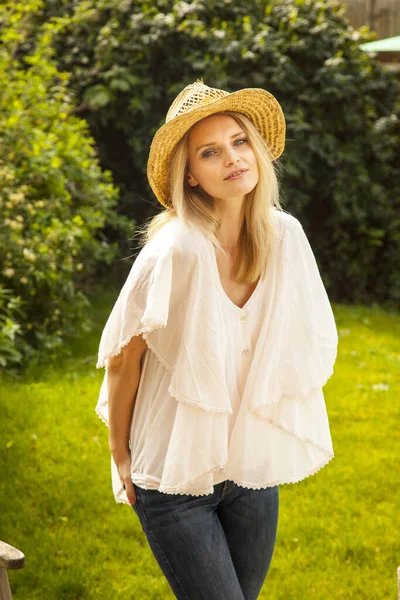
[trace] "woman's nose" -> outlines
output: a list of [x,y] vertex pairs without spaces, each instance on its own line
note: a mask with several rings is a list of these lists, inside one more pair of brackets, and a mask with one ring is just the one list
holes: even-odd
[[230,149],[226,151],[225,162],[226,166],[236,163],[239,157],[237,155],[235,150],[234,149]]

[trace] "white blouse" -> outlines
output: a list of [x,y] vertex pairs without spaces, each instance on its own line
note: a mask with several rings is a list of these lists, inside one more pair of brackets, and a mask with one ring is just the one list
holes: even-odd
[[[139,253],[103,330],[97,365],[106,369],[96,409],[98,415],[108,426],[107,359],[119,353],[134,335],[142,334],[148,346],[142,358],[141,375],[130,429],[131,477],[135,485],[168,493],[203,495],[212,493],[214,484],[229,479],[244,487],[257,489],[299,481],[321,469],[334,455],[322,387],[333,372],[338,342],[334,316],[311,248],[299,220],[283,211],[272,209],[277,233],[267,274],[261,278],[249,300],[241,309],[229,299],[221,283],[213,244],[201,231],[187,227],[178,217],[167,223]],[[111,455],[112,486],[116,502],[129,503],[114,462]]]

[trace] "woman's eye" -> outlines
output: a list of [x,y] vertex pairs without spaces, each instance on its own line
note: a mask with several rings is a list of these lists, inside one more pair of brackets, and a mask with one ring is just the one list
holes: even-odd
[[[241,144],[248,141],[248,139],[246,138],[241,138],[237,140],[235,140],[234,144],[237,145],[243,145]],[[206,151],[201,155],[206,158],[210,156],[215,151],[210,150],[208,151]],[[240,142],[240,144],[237,143]]]

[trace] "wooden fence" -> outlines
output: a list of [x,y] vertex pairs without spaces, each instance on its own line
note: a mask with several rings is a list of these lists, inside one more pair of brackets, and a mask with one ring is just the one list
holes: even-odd
[[400,0],[341,0],[346,7],[346,14],[352,26],[357,28],[363,25],[367,25],[377,33],[377,39],[381,39],[400,35]]

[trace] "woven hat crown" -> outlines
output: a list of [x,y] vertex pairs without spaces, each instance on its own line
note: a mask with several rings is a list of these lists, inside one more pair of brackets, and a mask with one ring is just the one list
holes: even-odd
[[229,95],[229,93],[223,90],[212,88],[204,84],[201,79],[197,79],[194,83],[187,86],[180,92],[171,105],[166,116],[166,123],[170,121],[174,118],[190,112],[193,110],[211,103],[225,96]]

